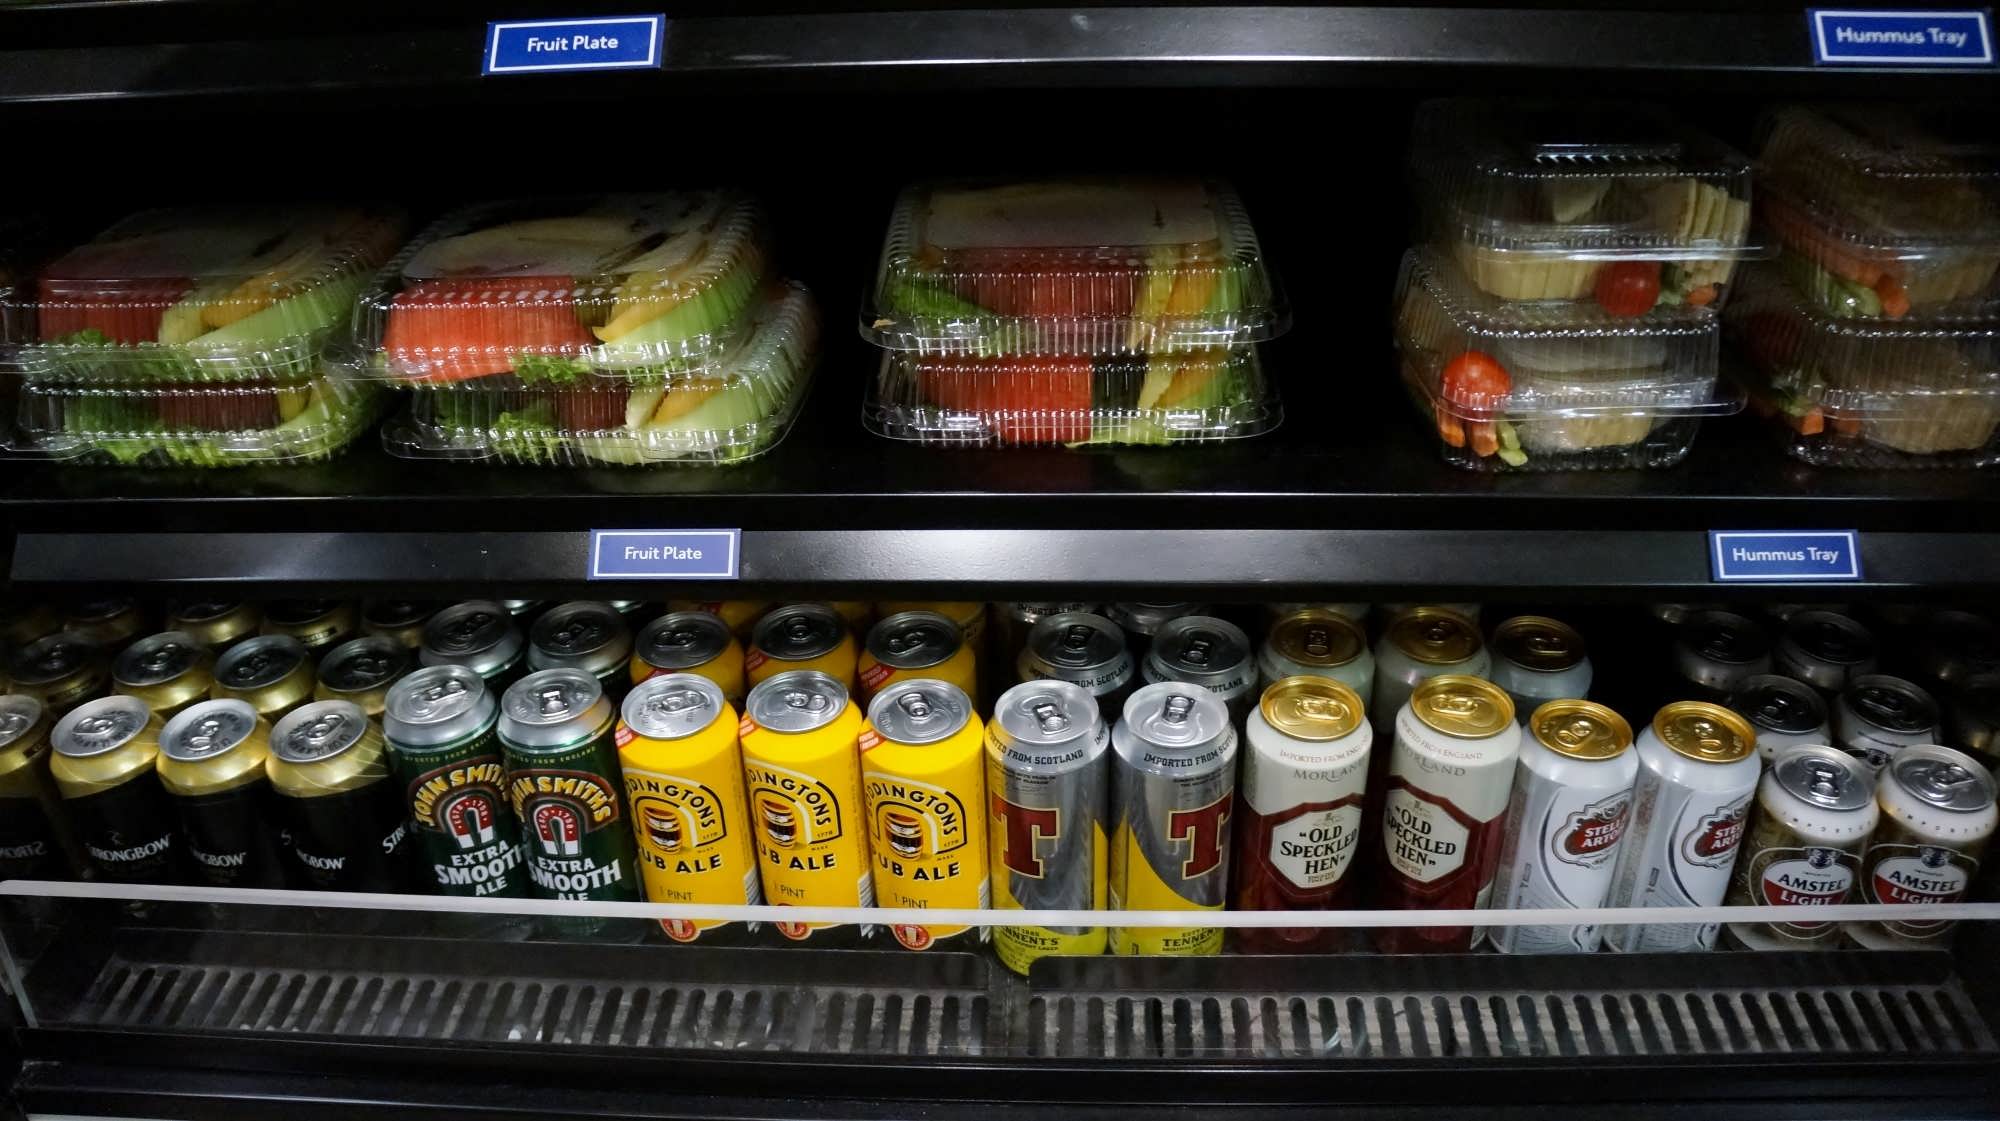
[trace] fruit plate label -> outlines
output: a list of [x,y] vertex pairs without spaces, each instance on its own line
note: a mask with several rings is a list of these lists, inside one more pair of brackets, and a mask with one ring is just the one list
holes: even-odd
[[591,530],[588,580],[736,580],[740,574],[740,529],[684,529],[680,530]]
[[1878,10],[1808,9],[1814,63],[1821,65],[1928,66],[1992,66],[1996,62],[1990,12],[1985,9],[1924,10]]
[[1857,581],[1863,579],[1856,530],[1834,531],[1711,531],[1710,539],[1713,579],[1719,582],[1750,582]]
[[666,20],[663,14],[613,17],[489,22],[481,73],[485,75],[571,71],[660,68]]

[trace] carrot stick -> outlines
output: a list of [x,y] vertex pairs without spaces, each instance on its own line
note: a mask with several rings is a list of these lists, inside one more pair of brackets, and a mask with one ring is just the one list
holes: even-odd
[[1470,442],[1472,450],[1480,457],[1488,457],[1497,453],[1500,445],[1495,424],[1489,421],[1473,423],[1470,427]]
[[1448,445],[1455,448],[1461,448],[1466,445],[1467,439],[1464,428],[1460,421],[1448,413],[1441,403],[1435,408],[1438,429],[1441,436]]

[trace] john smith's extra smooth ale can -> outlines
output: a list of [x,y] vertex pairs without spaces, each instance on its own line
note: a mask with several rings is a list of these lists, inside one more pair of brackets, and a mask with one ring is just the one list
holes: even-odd
[[[525,836],[531,894],[540,898],[610,902],[638,901],[640,896],[629,817],[625,811],[615,738],[615,712],[594,675],[581,670],[562,668],[532,672],[505,690],[498,731],[508,774],[510,801]],[[554,929],[572,933],[609,933],[621,930],[614,919],[560,919]]]
[[[877,905],[901,909],[983,909],[991,902],[988,888],[983,735],[969,695],[957,683],[919,678],[896,681],[876,692],[859,738]],[[974,948],[988,936],[984,927],[897,922],[888,927],[898,944],[914,950]]]
[[[1237,736],[1224,701],[1205,687],[1176,682],[1147,685],[1133,694],[1112,734],[1113,758],[1112,792],[1115,819],[1108,893],[1112,910],[1141,911],[1164,910],[1221,911],[1226,903],[1231,819],[1234,804]],[[1222,928],[1191,925],[1183,927],[1116,927],[1110,935],[1114,953],[1191,956],[1219,954],[1223,941]]]
[[[993,903],[996,909],[1075,910],[1104,911],[1107,906],[1110,793],[1110,734],[1093,693],[1068,681],[1039,680],[1017,685],[1001,694],[986,730],[985,749]],[[1092,956],[1104,953],[1108,939],[1105,927],[999,926],[992,935],[1001,963],[1024,976],[1034,961],[1045,956]]]
[[499,701],[475,670],[457,664],[420,668],[391,686],[385,698],[384,727],[392,767],[419,837],[431,889],[446,896],[517,897],[526,895],[528,878],[520,829],[507,795],[507,777],[497,733]]

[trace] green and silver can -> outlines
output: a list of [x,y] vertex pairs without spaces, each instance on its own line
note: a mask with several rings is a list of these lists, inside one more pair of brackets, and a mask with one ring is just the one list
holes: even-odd
[[[599,901],[638,901],[640,894],[630,822],[623,805],[622,779],[614,733],[616,712],[593,675],[578,669],[559,668],[534,672],[511,686],[502,697],[498,732],[509,781],[509,799],[525,838],[531,894],[539,898]],[[608,929],[614,920],[582,919],[558,924],[564,932],[587,933]]]
[[473,669],[450,664],[422,669],[398,681],[389,691],[383,721],[393,767],[421,841],[431,887],[442,895],[524,897],[528,880],[518,822],[507,802],[505,765],[497,735],[499,700]]

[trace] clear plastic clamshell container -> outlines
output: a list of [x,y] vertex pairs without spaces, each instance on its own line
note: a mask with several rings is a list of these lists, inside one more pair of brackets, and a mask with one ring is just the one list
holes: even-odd
[[1800,290],[1833,315],[1897,318],[1977,312],[2000,296],[2000,113],[1966,108],[1925,112],[1904,107],[1873,106],[1818,109],[1795,106],[1778,109],[1765,120],[1759,163],[1758,208],[1760,219],[1778,240],[1788,276]]
[[1486,471],[1651,468],[1672,466],[1686,457],[1702,418],[1737,412],[1742,402],[1718,388],[1719,319],[1704,308],[1663,309],[1642,319],[1615,316],[1585,304],[1523,304],[1499,300],[1471,283],[1453,262],[1428,247],[1406,254],[1399,279],[1395,331],[1402,379],[1421,410],[1434,421],[1445,460],[1458,467]]
[[1877,468],[1990,466],[2000,462],[2000,319],[1859,319],[1832,313],[1787,283],[1777,268],[1758,266],[1746,280],[1740,299],[1724,316],[1734,355],[1738,355],[1753,410],[1776,421],[1793,457],[1818,466]]
[[888,438],[951,446],[1110,445],[1155,445],[1204,442],[1259,435],[1274,429],[1283,418],[1279,402],[1266,381],[1254,346],[1089,355],[1022,355],[998,357],[890,352],[885,358],[864,405],[864,426]]
[[168,209],[138,213],[47,264],[31,284],[24,281],[7,291],[5,313],[18,339],[13,365],[33,381],[110,381],[129,385],[300,379],[315,376],[324,345],[350,318],[356,296],[374,270],[393,255],[405,231],[401,213],[371,207],[315,205]]
[[1093,355],[1218,347],[1270,339],[1289,326],[1289,313],[1267,267],[1246,211],[1231,187],[1209,179],[1126,179],[939,183],[905,189],[891,219],[875,289],[862,311],[862,334],[877,345],[894,351],[995,357],[1015,355]]
[[496,377],[523,385],[575,385],[598,376],[651,378],[704,366],[737,340],[743,316],[763,285],[769,253],[767,223],[761,208],[747,196],[727,189],[478,204],[439,220],[404,251],[362,298],[353,331],[362,367],[387,380],[413,386],[491,391]]
[[621,371],[616,377],[584,377],[553,383],[500,374],[436,386],[421,382],[410,395],[410,412],[383,429],[383,447],[400,457],[553,466],[592,465],[724,464],[745,461],[767,451],[786,435],[802,404],[818,353],[819,318],[808,290],[789,282],[768,287],[740,326],[736,345],[690,369]]
[[1722,143],[1642,106],[1591,107],[1467,99],[1427,102],[1418,109],[1411,161],[1429,239],[1459,264],[1476,287],[1500,300],[1588,302],[1613,315],[1636,316],[1662,306],[1721,304],[1739,261],[1763,254],[1753,239],[1750,160]]

